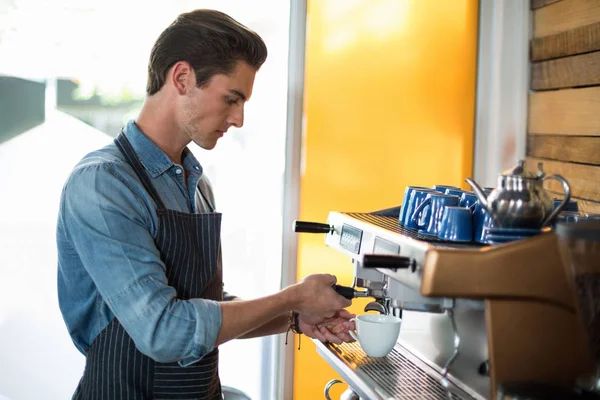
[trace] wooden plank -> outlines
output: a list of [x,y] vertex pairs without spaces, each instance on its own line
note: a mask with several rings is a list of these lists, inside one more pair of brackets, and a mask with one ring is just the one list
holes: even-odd
[[531,57],[532,61],[539,61],[600,50],[600,22],[580,27],[574,29],[553,35],[533,39],[531,43]]
[[[578,203],[579,212],[585,214],[596,214],[600,215],[600,202],[597,202],[576,197],[572,195],[572,199],[577,201]],[[549,193],[553,196],[559,198],[563,198],[562,192],[560,193],[550,190],[549,189]]]
[[534,90],[543,90],[563,88],[587,86],[600,84],[600,51],[590,53],[546,61],[538,62],[532,64],[532,71],[531,88]]
[[600,21],[600,1],[596,0],[563,0],[545,7],[540,8],[534,11],[534,28],[533,37],[535,38],[554,34],[572,29],[577,27],[594,23]]
[[589,87],[591,88],[570,89],[542,92],[534,92],[529,95],[528,132],[535,134],[560,134],[567,135],[600,136],[600,87]]
[[532,0],[531,3],[531,7],[532,9],[536,9],[547,5],[555,3],[562,0]]
[[600,137],[580,137],[537,135],[528,135],[527,140],[527,155],[533,157],[562,161],[571,162],[600,165]]
[[[565,178],[569,183],[572,195],[582,199],[600,202],[600,167],[540,159],[541,158],[526,157],[526,169],[533,171],[537,171],[537,162],[543,162],[543,168],[547,175],[558,174]],[[562,186],[558,181],[552,180],[545,180],[544,187],[559,193],[563,193]]]

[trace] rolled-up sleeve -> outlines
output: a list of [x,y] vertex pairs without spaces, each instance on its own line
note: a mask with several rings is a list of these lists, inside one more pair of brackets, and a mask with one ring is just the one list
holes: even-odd
[[202,299],[181,300],[176,297],[176,290],[168,284],[163,263],[152,232],[156,230],[151,213],[152,204],[145,202],[141,193],[136,193],[135,184],[130,178],[113,168],[110,163],[87,165],[74,171],[64,188],[61,213],[66,232],[73,244],[87,273],[91,278],[99,294],[133,340],[139,351],[159,362],[178,362],[182,365],[188,365],[198,361],[214,348],[221,325],[221,309],[217,301]]

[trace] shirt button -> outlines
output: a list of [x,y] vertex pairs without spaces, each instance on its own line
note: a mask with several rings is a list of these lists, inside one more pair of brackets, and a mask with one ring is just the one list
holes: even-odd
[[175,170],[176,174],[180,175],[181,173],[182,175],[182,170],[181,169],[177,169]]

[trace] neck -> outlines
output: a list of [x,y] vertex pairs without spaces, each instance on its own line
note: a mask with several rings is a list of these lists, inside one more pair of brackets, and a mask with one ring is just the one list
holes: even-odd
[[168,107],[168,103],[159,98],[155,98],[157,95],[147,98],[135,122],[139,129],[154,143],[175,163],[181,165],[182,161],[182,153],[184,149],[190,141],[183,132],[182,133],[175,123],[175,119],[170,107]]

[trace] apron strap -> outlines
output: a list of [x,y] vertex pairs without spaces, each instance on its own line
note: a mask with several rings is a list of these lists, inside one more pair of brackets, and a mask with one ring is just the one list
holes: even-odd
[[154,186],[152,184],[149,177],[146,173],[142,164],[136,155],[134,150],[129,141],[122,131],[115,140],[115,143],[131,166],[146,190],[155,202],[157,205],[158,209],[165,209],[165,206]]
[[202,188],[204,186],[208,188],[210,188],[209,187],[206,181],[201,177],[199,181],[198,180],[197,190],[202,198],[208,205],[211,212],[216,212],[216,208],[212,202],[210,200],[208,196],[206,196]]

